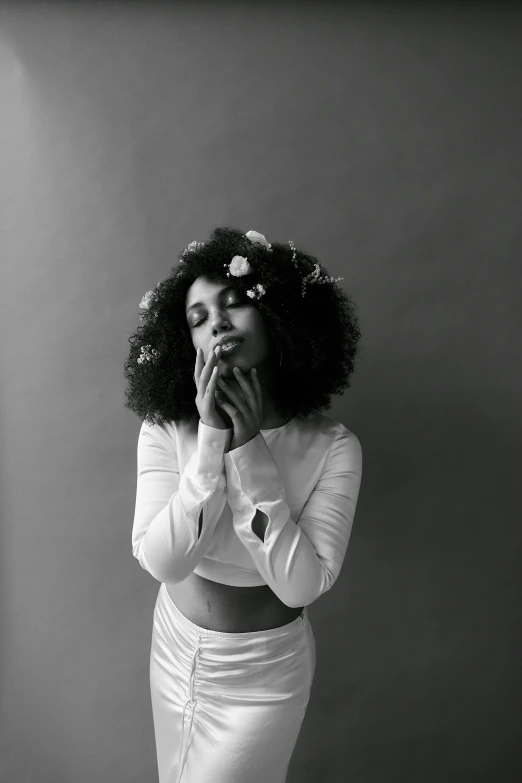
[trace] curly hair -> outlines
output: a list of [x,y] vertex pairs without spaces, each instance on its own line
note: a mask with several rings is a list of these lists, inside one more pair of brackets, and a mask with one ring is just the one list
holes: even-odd
[[[144,323],[129,339],[131,346],[129,356],[124,366],[124,376],[129,383],[125,393],[125,407],[135,412],[141,420],[162,425],[168,421],[198,423],[199,413],[195,402],[196,392],[193,375],[196,355],[185,313],[185,296],[192,283],[199,277],[233,286],[243,293],[257,284],[263,285],[266,294],[250,303],[260,311],[272,344],[282,351],[282,362],[274,391],[274,407],[280,414],[293,416],[300,421],[305,421],[313,410],[330,409],[332,395],[342,393],[350,384],[361,334],[353,300],[334,282],[307,285],[304,298],[301,292],[302,278],[314,270],[314,264],[318,264],[322,275],[329,274],[315,257],[297,250],[294,264],[292,248],[287,244],[271,242],[272,252],[268,255],[264,246],[252,242],[238,229],[227,226],[214,228],[208,241],[193,243],[180,253],[178,265],[172,268],[172,273],[153,290],[141,319]],[[253,270],[249,275],[227,277],[227,267],[235,255],[246,257]],[[154,358],[151,362],[142,359],[143,352]]]

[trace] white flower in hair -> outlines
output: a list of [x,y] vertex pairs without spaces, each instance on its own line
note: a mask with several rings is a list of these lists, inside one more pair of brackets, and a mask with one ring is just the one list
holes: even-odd
[[262,297],[266,292],[265,287],[261,284],[256,284],[253,289],[250,289],[246,292],[249,297],[258,299]]
[[265,247],[265,249],[271,251],[271,245],[266,239],[264,235],[254,230],[250,230],[244,235],[253,243],[259,244]]
[[140,350],[141,354],[137,359],[137,363],[142,364],[145,362],[150,362],[155,360],[159,356],[159,352],[157,349],[153,349],[150,351],[152,345],[149,344],[145,346],[142,346]]
[[150,302],[154,292],[151,290],[145,294],[140,302],[139,306],[141,309],[148,310],[150,309]]
[[181,258],[179,259],[179,263],[184,263],[184,259],[192,253],[196,252],[198,250],[203,247],[205,243],[194,240],[194,241],[190,242],[187,247],[183,250],[181,254]]
[[235,255],[229,265],[229,273],[234,276],[240,277],[252,273],[253,269],[249,263],[247,258],[239,255]]

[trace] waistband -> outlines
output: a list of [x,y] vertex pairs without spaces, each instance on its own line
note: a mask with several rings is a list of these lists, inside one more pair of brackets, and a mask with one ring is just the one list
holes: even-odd
[[167,603],[172,613],[180,624],[189,632],[198,636],[219,637],[229,639],[250,639],[283,636],[307,624],[308,620],[308,616],[307,607],[305,606],[297,618],[285,625],[265,630],[245,632],[223,632],[205,628],[194,623],[181,612],[172,599],[168,592],[166,584],[162,583],[159,589],[158,597],[162,597],[163,601]]

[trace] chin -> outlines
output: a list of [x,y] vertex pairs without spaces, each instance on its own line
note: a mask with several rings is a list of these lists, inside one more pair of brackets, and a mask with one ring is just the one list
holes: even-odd
[[222,374],[227,378],[231,378],[237,381],[237,379],[233,371],[233,367],[239,367],[242,373],[246,374],[250,372],[250,367],[245,367],[243,363],[235,362],[229,364],[223,368],[224,370]]
[[252,366],[248,359],[245,360],[245,358],[241,356],[233,356],[233,355],[224,360],[221,361],[222,367],[222,373],[227,377],[231,376],[235,378],[233,371],[233,367],[239,367],[242,372],[245,373],[249,372]]

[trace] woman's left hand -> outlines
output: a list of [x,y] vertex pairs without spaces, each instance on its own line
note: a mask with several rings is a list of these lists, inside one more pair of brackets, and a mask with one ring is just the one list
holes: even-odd
[[230,450],[240,447],[249,441],[260,432],[262,421],[262,392],[255,368],[251,369],[249,377],[241,372],[240,368],[234,367],[234,375],[242,390],[244,396],[240,395],[222,375],[218,381],[218,386],[228,398],[227,402],[216,398],[216,403],[226,411],[232,421],[233,429],[233,434],[230,446]]

